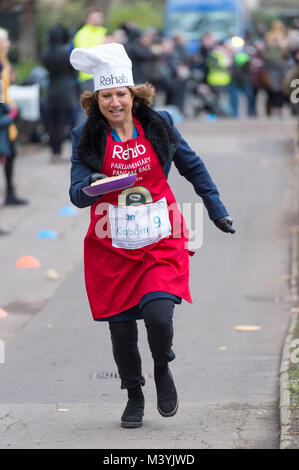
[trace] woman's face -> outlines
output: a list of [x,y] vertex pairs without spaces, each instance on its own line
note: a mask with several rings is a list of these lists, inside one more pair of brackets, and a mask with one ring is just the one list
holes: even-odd
[[4,55],[6,56],[9,50],[11,43],[9,39],[9,37],[7,33],[6,32],[0,40],[0,55]]
[[121,126],[131,120],[132,120],[132,115],[133,97],[130,91],[127,87],[120,87],[111,89],[101,90],[98,93],[98,102],[100,110],[111,126],[112,127],[115,125]]

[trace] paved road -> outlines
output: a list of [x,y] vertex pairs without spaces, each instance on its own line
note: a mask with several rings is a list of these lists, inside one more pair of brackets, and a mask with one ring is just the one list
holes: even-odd
[[[152,363],[146,341],[144,325],[140,323],[140,345],[146,380],[146,411],[143,429],[125,430],[120,428],[119,419],[126,401],[125,392],[120,390],[112,355],[107,325],[92,322],[83,286],[82,249],[80,239],[86,228],[88,214],[85,210],[72,219],[62,222],[59,218],[60,238],[54,242],[37,243],[32,234],[39,216],[48,208],[48,216],[64,201],[64,185],[69,169],[47,167],[51,175],[55,174],[55,193],[48,189],[45,195],[32,202],[31,208],[5,210],[3,216],[15,227],[13,239],[0,240],[2,251],[6,246],[7,274],[14,276],[2,293],[9,316],[0,320],[0,338],[5,339],[5,364],[0,364],[0,448],[109,448],[132,449],[279,448],[278,379],[281,349],[289,319],[289,232],[292,221],[292,193],[293,185],[291,159],[286,146],[295,125],[291,122],[245,121],[209,123],[186,122],[180,127],[186,139],[203,157],[235,222],[237,233],[233,236],[219,232],[204,213],[203,245],[191,260],[190,283],[194,304],[184,303],[176,309],[174,350],[177,356],[172,367],[180,397],[179,413],[171,419],[163,419],[156,410]],[[12,262],[25,246],[43,260],[42,270],[17,271]],[[173,169],[169,178],[179,203],[198,201],[190,185]],[[38,165],[36,155],[28,155],[19,161],[19,173],[30,179],[33,167],[38,167],[39,181],[45,179],[45,155]],[[45,268],[59,266],[62,276],[55,286],[45,279]],[[262,328],[253,334],[235,331],[235,325],[258,325]],[[28,228],[21,243],[22,226]],[[17,217],[14,211],[19,211],[20,224],[14,223]],[[22,305],[19,293],[27,299]],[[52,226],[58,223],[53,215]],[[26,305],[29,313],[26,321]]]

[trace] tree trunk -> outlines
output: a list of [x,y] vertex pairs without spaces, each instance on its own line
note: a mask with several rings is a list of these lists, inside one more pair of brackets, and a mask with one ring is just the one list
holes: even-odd
[[19,59],[21,62],[26,61],[35,61],[37,58],[36,33],[35,28],[36,8],[37,0],[25,0],[22,5],[23,7],[20,13],[20,32],[18,44],[19,54]]

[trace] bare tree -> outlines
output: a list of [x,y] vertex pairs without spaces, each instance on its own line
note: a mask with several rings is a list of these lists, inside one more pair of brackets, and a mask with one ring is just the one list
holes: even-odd
[[37,0],[27,0],[23,2],[23,7],[21,11],[20,18],[20,27],[19,46],[20,60],[28,60],[32,61],[36,60],[37,56],[36,38],[35,23],[36,14]]
[[16,0],[1,0],[0,9],[1,14],[1,10],[7,12],[15,12],[19,14],[18,49],[21,60],[28,60],[32,61],[36,59],[36,49],[35,26],[36,8],[37,0],[24,0],[20,2]]
[[17,3],[16,0],[1,0],[0,11],[3,10],[9,10],[14,7],[15,7]]

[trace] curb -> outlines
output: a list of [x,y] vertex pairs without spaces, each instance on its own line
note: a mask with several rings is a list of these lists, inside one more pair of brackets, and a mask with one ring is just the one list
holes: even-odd
[[[280,370],[280,431],[280,449],[287,449],[292,443],[292,438],[290,434],[291,420],[291,405],[289,387],[289,372],[291,349],[291,345],[296,324],[299,318],[298,309],[298,302],[299,298],[298,293],[298,277],[297,254],[299,250],[299,238],[297,235],[297,230],[292,230],[291,241],[291,264],[290,275],[291,303],[295,308],[291,308],[291,312],[295,311],[292,315],[290,321],[287,334],[284,342]],[[299,211],[298,202],[299,189],[295,179],[295,183],[296,185],[294,198],[295,216],[297,217]],[[296,148],[295,153],[295,176],[299,174],[298,167],[298,163],[296,164],[298,147],[295,145]],[[295,141],[297,145],[297,137]]]
[[292,443],[289,431],[290,431],[291,421],[290,403],[289,380],[290,347],[291,345],[293,334],[299,315],[295,315],[291,319],[289,328],[287,336],[284,345],[282,356],[281,366],[280,371],[280,406],[280,449],[287,449]]

